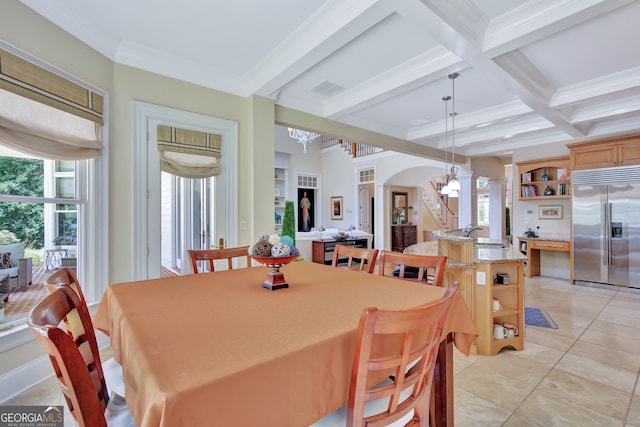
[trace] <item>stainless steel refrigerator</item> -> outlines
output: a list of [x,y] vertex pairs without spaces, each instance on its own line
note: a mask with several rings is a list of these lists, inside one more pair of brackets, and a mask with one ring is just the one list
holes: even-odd
[[640,167],[616,168],[583,171],[574,171],[572,176],[573,276],[575,281],[592,282],[638,288],[640,288]]

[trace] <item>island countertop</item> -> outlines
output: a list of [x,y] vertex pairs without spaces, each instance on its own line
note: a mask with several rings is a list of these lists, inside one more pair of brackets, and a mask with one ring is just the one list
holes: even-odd
[[[502,242],[505,247],[480,247],[482,248],[474,247],[473,252],[474,262],[491,263],[519,261],[523,261],[528,258],[516,249],[509,242]],[[438,255],[438,241],[431,241],[414,244],[408,247],[404,251],[405,253],[426,255]],[[451,268],[469,267],[473,265],[455,263],[455,260],[447,261],[447,266]],[[478,243],[484,245],[500,243],[487,239],[479,239]],[[449,240],[467,241],[472,240],[467,238],[454,238]]]

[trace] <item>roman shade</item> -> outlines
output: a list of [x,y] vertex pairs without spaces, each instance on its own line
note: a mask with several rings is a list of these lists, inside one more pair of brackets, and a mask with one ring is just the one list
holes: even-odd
[[75,82],[5,50],[0,48],[0,144],[27,154],[44,158],[59,160],[77,160],[93,158],[101,156],[102,146],[99,136],[99,127],[103,125],[104,98],[99,94]]
[[196,179],[217,176],[220,172],[219,167],[221,155],[221,136],[200,131],[189,130],[162,125],[158,125],[157,129],[158,149],[160,154],[161,170],[180,177]]

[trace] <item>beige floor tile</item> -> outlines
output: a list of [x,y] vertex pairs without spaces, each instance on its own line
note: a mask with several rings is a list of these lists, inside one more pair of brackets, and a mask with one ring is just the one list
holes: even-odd
[[604,363],[585,357],[568,353],[559,361],[555,368],[584,378],[610,386],[629,393],[633,392],[637,375],[637,372],[631,371]]
[[548,366],[553,366],[559,361],[564,354],[564,352],[548,347],[531,342],[525,339],[524,350],[511,353],[515,356],[529,360]]
[[575,375],[565,372],[559,369],[554,369],[543,380],[537,390],[557,395],[581,404],[599,412],[620,420],[624,420],[632,395],[630,393]]
[[634,339],[640,336],[640,329],[637,325],[640,325],[640,321],[638,324],[633,324],[621,325],[617,323],[599,319],[595,319],[588,329],[593,330],[604,332],[618,336]]
[[469,427],[482,427],[501,426],[509,416],[510,412],[482,398],[457,387],[455,391],[455,411],[454,420],[456,426]]
[[640,321],[640,311],[637,310],[637,308],[623,308],[615,306],[611,306],[604,309],[600,315],[598,316],[598,320],[602,320],[611,322],[622,326],[637,325]]
[[523,402],[529,393],[533,390],[534,386],[518,380],[512,376],[503,375],[490,368],[482,366],[478,363],[464,370],[455,380],[456,389],[462,389],[494,404],[510,412]]
[[600,345],[581,340],[579,340],[569,351],[569,353],[585,357],[631,371],[638,371],[640,368],[640,355],[621,351]]
[[550,333],[548,328],[543,328],[527,327],[525,330],[525,341],[532,342],[547,347],[566,352],[574,343],[576,340],[570,337],[566,337],[558,334]]
[[521,351],[509,350],[505,350],[495,356],[485,356],[479,360],[474,366],[482,366],[491,372],[495,372],[507,377],[515,379],[520,382],[524,383],[531,387],[535,387],[549,371],[552,368],[546,364],[539,363],[535,361],[516,356]]
[[541,425],[547,427],[620,427],[622,421],[596,411],[586,406],[577,403],[569,399],[537,389],[530,396],[513,414],[517,418],[523,420],[527,420],[533,425]]
[[640,354],[640,340],[621,336],[610,333],[592,329],[588,329],[580,338],[581,340],[605,346],[610,348],[635,354]]
[[640,394],[636,394],[633,399],[630,406],[626,421],[628,426],[640,427]]

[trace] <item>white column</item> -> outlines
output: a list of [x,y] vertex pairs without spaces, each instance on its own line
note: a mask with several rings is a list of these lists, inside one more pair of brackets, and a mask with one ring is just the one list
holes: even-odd
[[505,224],[506,220],[505,205],[505,185],[503,180],[493,180],[489,182],[489,210],[490,232],[490,238],[493,239],[504,240],[506,236]]
[[474,179],[472,174],[468,175],[459,175],[458,179],[461,185],[461,190],[459,191],[458,210],[458,227],[462,228],[470,224],[476,224],[476,216],[474,215],[476,203],[475,200],[476,194],[476,190],[475,186],[476,180]]

